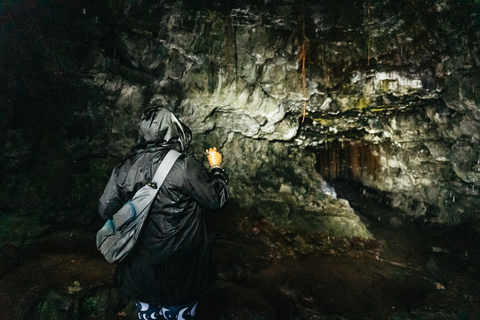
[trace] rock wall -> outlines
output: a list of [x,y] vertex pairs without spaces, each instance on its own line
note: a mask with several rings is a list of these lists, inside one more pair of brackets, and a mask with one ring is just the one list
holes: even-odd
[[[186,1],[94,2],[71,5],[68,16],[59,21],[46,48],[60,48],[56,56],[51,49],[44,49],[47,62],[41,69],[57,86],[63,78],[68,84],[46,113],[33,98],[49,88],[29,94],[34,105],[22,113],[53,114],[60,104],[65,116],[57,122],[55,138],[61,140],[63,174],[73,174],[77,189],[94,174],[96,186],[100,186],[110,167],[135,144],[137,119],[144,109],[153,104],[167,104],[195,133],[191,152],[203,160],[205,147],[216,146],[222,150],[229,175],[235,204],[242,208],[259,210],[274,223],[286,226],[296,212],[314,212],[322,218],[319,228],[341,236],[371,236],[347,203],[340,199],[320,174],[326,171],[318,165],[326,163],[331,178],[345,176],[387,195],[390,205],[413,217],[441,223],[460,223],[473,221],[478,227],[479,133],[479,26],[477,1],[415,0],[393,1],[314,1]],[[1,142],[12,169],[8,173],[20,180],[14,167],[23,152],[32,156],[33,143],[25,142],[13,147],[9,143],[25,134],[33,136],[25,124],[15,127],[1,122],[11,136]],[[15,105],[22,99],[1,99],[10,120],[16,116]],[[58,25],[68,25],[73,20],[73,27],[59,32]],[[56,20],[45,14],[46,27]],[[16,204],[11,202],[4,210],[12,211]],[[364,148],[362,160],[357,146]]]
[[[478,140],[478,94],[475,88],[478,82],[478,18],[474,13],[478,7],[475,3],[458,3],[454,1],[401,2],[385,1],[356,2],[344,1],[342,6],[328,2],[301,2],[284,1],[276,4],[232,2],[227,9],[214,2],[202,11],[187,2],[175,2],[157,14],[152,32],[134,28],[117,35],[125,47],[124,55],[141,72],[150,74],[164,63],[161,74],[156,74],[153,87],[148,87],[153,99],[157,97],[174,106],[199,137],[208,134],[203,140],[222,146],[226,153],[226,165],[231,167],[233,189],[256,188],[251,181],[261,164],[276,173],[275,167],[266,165],[281,155],[281,151],[265,152],[258,145],[269,145],[272,150],[295,150],[307,158],[317,149],[328,149],[328,143],[365,144],[377,149],[376,175],[362,174],[358,180],[367,186],[387,193],[391,204],[407,214],[440,222],[457,223],[477,217],[479,169]],[[148,11],[149,4],[122,7],[122,17],[139,27],[145,20],[152,24],[152,18],[140,13]],[[240,203],[254,203],[259,196],[270,198],[272,193],[257,188],[238,196]],[[280,172],[270,179],[274,192],[279,192],[285,175]],[[326,188],[312,188],[308,183],[304,186],[315,199],[321,200]],[[115,104],[144,104],[148,101],[130,101],[124,92]],[[305,75],[306,84],[303,88],[301,49],[306,44]],[[311,169],[299,162],[291,168],[307,172]],[[302,122],[303,102],[306,102],[306,119]],[[247,148],[235,147],[240,138]],[[310,175],[317,181],[323,181],[318,175]],[[202,146],[194,150],[200,157]],[[260,160],[252,153],[263,153]],[[286,183],[296,184],[296,177]],[[263,174],[262,180],[273,175]],[[142,87],[133,84],[140,92]]]

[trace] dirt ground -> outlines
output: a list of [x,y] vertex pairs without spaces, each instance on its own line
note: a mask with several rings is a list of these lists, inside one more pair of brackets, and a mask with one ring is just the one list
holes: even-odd
[[[461,228],[442,228],[432,225],[417,225],[413,222],[395,220],[390,210],[346,189],[341,196],[349,200],[353,208],[364,218],[375,238],[371,246],[337,251],[290,255],[278,251],[280,239],[265,239],[265,234],[272,234],[262,228],[249,214],[229,209],[223,212],[210,215],[208,219],[212,238],[212,247],[218,268],[218,282],[202,300],[198,311],[200,320],[259,319],[271,320],[330,319],[480,319],[480,290],[478,285],[480,266],[480,256],[478,248],[478,235]],[[0,320],[45,319],[40,312],[45,312],[47,296],[67,311],[63,313],[50,312],[50,319],[135,319],[131,303],[124,313],[110,315],[104,311],[79,306],[78,302],[84,292],[83,301],[106,301],[111,304],[116,298],[109,293],[100,300],[85,296],[87,292],[98,296],[101,289],[110,287],[113,269],[94,248],[94,229],[55,235],[28,246],[5,246],[0,249]],[[67,318],[66,314],[74,314],[74,318]],[[377,215],[386,219],[373,219]]]

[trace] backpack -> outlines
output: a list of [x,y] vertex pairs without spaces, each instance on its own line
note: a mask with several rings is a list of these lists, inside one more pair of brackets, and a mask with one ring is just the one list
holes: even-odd
[[117,263],[123,261],[134,246],[139,236],[152,204],[160,188],[173,165],[181,154],[174,150],[170,150],[165,157],[157,169],[153,180],[137,191],[132,199],[125,203],[103,226],[97,233],[96,240],[97,249],[101,252],[109,263]]

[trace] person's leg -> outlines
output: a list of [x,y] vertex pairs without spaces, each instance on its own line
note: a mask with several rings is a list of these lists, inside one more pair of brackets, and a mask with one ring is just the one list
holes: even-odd
[[194,320],[196,319],[195,314],[196,316],[196,309],[198,302],[195,302],[191,303],[179,306],[167,306],[161,307],[161,312],[159,313],[164,315],[162,316],[167,320]]
[[136,301],[135,302],[136,307],[137,311],[137,314],[138,320],[153,320],[162,319],[163,314],[162,313],[162,307],[160,306],[151,305],[147,303]]

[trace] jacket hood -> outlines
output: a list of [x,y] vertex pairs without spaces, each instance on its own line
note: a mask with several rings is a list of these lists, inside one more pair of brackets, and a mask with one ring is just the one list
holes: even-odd
[[192,139],[192,134],[190,129],[184,124],[166,107],[156,107],[146,110],[143,114],[141,119],[139,132],[140,136],[139,141],[140,145],[146,145],[155,144],[155,146],[161,146],[173,149],[183,153],[188,147]]

